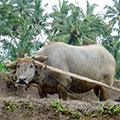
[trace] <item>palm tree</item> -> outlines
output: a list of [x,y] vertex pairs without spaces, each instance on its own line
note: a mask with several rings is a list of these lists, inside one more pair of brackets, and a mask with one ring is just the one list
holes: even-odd
[[68,16],[69,8],[68,3],[67,1],[63,1],[62,5],[60,0],[59,1],[59,5],[57,8],[56,4],[54,7],[53,5],[53,11],[50,15],[50,16],[53,20],[50,24],[51,29],[49,31],[49,35],[48,39],[52,40],[53,41],[63,41],[68,43],[71,37],[70,30],[70,28],[71,24],[70,26]]
[[[30,0],[9,0],[8,3],[5,3],[0,6],[0,9],[5,10],[3,11],[4,12],[0,11],[0,15],[2,16],[0,20],[0,23],[4,21],[5,21],[4,23],[0,24],[2,26],[4,26],[5,30],[8,29],[8,31],[6,34],[6,30],[3,34],[1,31],[1,35],[5,35],[9,36],[9,41],[8,39],[2,40],[3,48],[8,51],[8,56],[14,58],[14,59],[17,57],[23,57],[27,52],[29,56],[30,55],[30,51],[33,47],[33,49],[38,49],[41,45],[40,41],[36,41],[36,36],[40,34],[40,31],[44,29],[47,17],[47,15],[43,15],[43,11],[44,11],[41,6],[41,0],[34,0],[36,1]],[[10,10],[7,9],[9,8],[5,6],[9,6]],[[7,16],[6,18],[3,16]],[[2,32],[1,28],[0,29]]]
[[116,61],[116,78],[120,79],[120,41],[117,41],[114,45],[113,49],[114,47],[113,55]]
[[95,14],[94,13],[95,8],[99,5],[92,3],[94,4],[91,4],[87,1],[89,0],[86,0],[87,4],[86,5],[86,11],[83,11],[83,9],[81,9],[81,13],[83,24],[85,24],[88,28],[87,27],[85,31],[84,32],[85,34],[82,39],[83,39],[83,44],[95,43],[99,40],[97,39],[106,39],[106,38],[108,35],[108,29],[106,29],[106,24],[103,20],[101,16],[100,17],[99,13]]
[[95,14],[94,13],[95,8],[99,5],[92,3],[94,4],[90,4],[88,1],[89,0],[86,0],[86,4],[87,2],[86,7],[86,11],[84,12],[82,8],[81,10],[83,19],[84,18]]
[[[111,32],[114,31],[116,32],[116,35],[114,35],[113,34],[112,39],[108,40],[109,42],[108,47],[109,45],[110,50],[114,57],[116,61],[116,77],[120,79],[120,66],[119,68],[120,64],[120,40],[119,42],[120,36],[120,0],[112,0],[113,2],[113,6],[109,6],[107,5],[106,4],[105,9],[107,9],[105,16],[105,19],[109,19],[109,24],[107,26],[110,28]],[[110,49],[110,47],[112,43],[112,47]],[[116,26],[117,24],[117,28]]]
[[[48,25],[47,21],[48,15],[46,12],[44,15],[43,11],[44,13],[44,10],[41,6],[42,0],[35,0],[35,4],[33,6],[33,14],[29,17],[31,17],[31,22],[32,26],[30,26],[36,30],[36,36],[40,35],[43,40],[43,38],[42,32],[43,30],[45,35],[47,33],[47,29],[46,28]],[[47,5],[46,3],[45,8]]]
[[[8,27],[11,27],[12,23],[13,20],[15,20],[16,13],[14,16],[13,12],[14,13],[12,8],[14,8],[12,4],[10,3],[5,3],[9,1],[10,0],[6,0],[6,2],[3,0],[0,2],[1,3],[0,6],[0,35],[4,35],[2,36],[9,35],[10,37],[11,29]],[[13,18],[12,22],[11,20],[12,18]],[[11,21],[11,23],[9,22]]]
[[[66,42],[70,44],[74,44],[79,45],[86,44],[85,42],[87,41],[87,44],[90,44],[96,43],[97,39],[97,37],[105,37],[105,33],[107,32],[106,27],[106,25],[103,20],[98,17],[98,16],[93,14],[94,9],[96,6],[96,4],[92,4],[91,6],[87,0],[87,10],[85,14],[82,9],[78,6],[76,6],[73,4],[69,4],[65,1],[63,1],[62,5],[57,8],[57,6],[54,6],[53,11],[53,12],[51,15],[51,17],[53,20],[51,24],[50,35],[49,39],[55,41],[62,41]],[[59,2],[60,4],[60,1]]]
[[[112,27],[110,28],[117,31],[119,36],[120,34],[120,0],[112,0],[113,2],[113,6],[109,6],[107,5],[106,4],[105,9],[107,9],[105,16],[105,20],[106,18],[111,19],[109,21],[109,25],[108,26]],[[113,29],[115,25],[116,23],[118,26],[118,28],[114,29]]]

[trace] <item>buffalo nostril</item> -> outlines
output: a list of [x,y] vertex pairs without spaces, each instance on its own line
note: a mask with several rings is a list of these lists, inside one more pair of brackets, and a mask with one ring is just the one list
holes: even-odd
[[19,83],[23,83],[24,84],[26,79],[23,79],[19,78]]
[[19,81],[25,81],[25,79],[23,79],[19,78]]

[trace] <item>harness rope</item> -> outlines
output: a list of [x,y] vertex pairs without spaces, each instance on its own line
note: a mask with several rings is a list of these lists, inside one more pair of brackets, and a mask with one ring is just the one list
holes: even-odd
[[54,74],[47,68],[44,69],[48,71],[48,72],[57,82],[59,84],[67,90],[68,92],[73,93],[73,92],[66,87],[58,81]]
[[[74,92],[69,89],[59,82],[55,76],[49,69],[49,67],[48,69],[46,64],[43,68],[47,71],[48,71],[48,72],[57,82],[59,84],[66,89],[66,91],[70,93],[69,96],[70,97],[72,97],[74,99],[81,100],[78,95],[72,95],[75,94]],[[44,84],[47,80],[43,83]]]

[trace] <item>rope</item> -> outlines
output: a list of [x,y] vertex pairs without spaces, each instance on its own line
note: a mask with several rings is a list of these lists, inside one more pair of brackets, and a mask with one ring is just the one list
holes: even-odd
[[59,84],[67,90],[68,92],[73,93],[73,92],[66,87],[58,81],[54,74],[48,69],[45,68],[49,73],[57,82]]
[[[73,96],[74,92],[67,88],[62,84],[58,81],[54,74],[48,69],[46,65],[43,67],[47,72],[48,70],[48,72],[57,82],[59,84],[63,87],[69,92],[69,96],[70,98],[76,100],[74,99],[78,100],[81,100],[79,96],[75,95],[74,94]],[[47,80],[44,82],[45,83]]]

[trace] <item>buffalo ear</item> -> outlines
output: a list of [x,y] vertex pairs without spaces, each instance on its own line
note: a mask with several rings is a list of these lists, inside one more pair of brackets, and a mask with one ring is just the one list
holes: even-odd
[[5,62],[5,65],[7,69],[15,70],[16,68],[16,66],[17,62],[15,61],[16,62],[12,62],[8,61],[10,62]]
[[34,58],[35,60],[39,60],[40,62],[47,61],[48,57],[47,56],[43,56],[41,55],[39,56],[35,56]]

